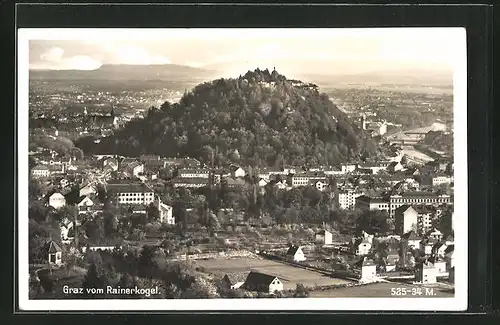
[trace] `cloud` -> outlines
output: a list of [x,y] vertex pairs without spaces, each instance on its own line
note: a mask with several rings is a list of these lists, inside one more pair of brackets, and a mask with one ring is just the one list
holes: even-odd
[[64,54],[64,50],[62,48],[58,47],[54,47],[45,52],[40,55],[40,59],[43,61],[56,62],[60,62]]

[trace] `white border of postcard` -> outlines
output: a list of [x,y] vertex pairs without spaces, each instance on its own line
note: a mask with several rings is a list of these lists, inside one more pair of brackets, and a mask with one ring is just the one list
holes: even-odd
[[[18,29],[18,72],[17,76],[18,90],[17,106],[18,126],[17,136],[18,154],[18,202],[19,213],[17,229],[18,239],[18,269],[19,281],[18,286],[19,308],[26,311],[44,311],[111,310],[115,311],[140,310],[180,311],[199,310],[213,311],[226,310],[278,310],[289,311],[312,310],[368,310],[381,311],[385,310],[402,311],[462,311],[467,309],[468,229],[467,138],[467,67],[466,28],[430,28],[434,30],[449,33],[449,47],[455,47],[453,92],[454,100],[454,132],[455,192],[454,196],[455,260],[456,267],[455,282],[455,297],[445,298],[308,298],[302,299],[292,298],[270,299],[266,298],[250,299],[176,299],[167,301],[160,299],[116,300],[112,299],[100,300],[30,300],[28,294],[29,263],[28,258],[28,125],[29,89],[29,40],[55,40],[119,38],[135,39],[170,37],[168,29],[89,29]],[[328,34],[356,35],[385,33],[389,30],[411,35],[429,28],[374,28],[352,29],[242,29],[184,29],[181,34],[188,36],[203,33],[203,38],[208,38],[215,33],[238,33],[241,37],[246,33],[268,35],[275,32],[284,37],[292,37],[298,33],[310,33],[312,37]],[[177,30],[175,35],[180,36]]]

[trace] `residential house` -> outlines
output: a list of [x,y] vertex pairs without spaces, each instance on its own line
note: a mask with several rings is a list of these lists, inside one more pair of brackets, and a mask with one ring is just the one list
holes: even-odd
[[46,248],[45,247],[47,259],[49,263],[54,265],[58,265],[62,264],[62,250],[60,246],[54,241],[49,241],[51,242],[47,243]]
[[73,228],[74,224],[73,222],[65,218],[60,224],[60,231],[61,239],[62,243],[70,243],[74,238],[74,232],[70,234],[70,230]]
[[140,174],[144,173],[144,164],[140,162],[136,161],[134,161],[126,166],[124,169],[124,173],[129,177],[139,177]]
[[166,204],[162,203],[160,199],[158,197],[158,206],[160,222],[162,223],[165,222],[166,224],[173,225],[175,224],[175,219],[173,216],[173,207]]
[[306,260],[306,258],[303,251],[301,247],[299,246],[291,245],[285,255],[285,258],[290,261],[297,262],[301,262]]
[[433,228],[426,233],[426,237],[433,240],[440,241],[442,240],[443,236],[443,235],[440,231],[435,228]]
[[353,246],[354,253],[357,255],[367,255],[369,254],[372,247],[372,244],[369,239],[365,238],[358,238],[358,239],[354,241]]
[[373,260],[366,257],[364,257],[359,260],[353,264],[353,267],[354,271],[360,275],[360,282],[372,281],[377,279],[376,271],[377,267]]
[[77,202],[78,213],[81,214],[89,212],[94,203],[89,196],[80,196]]
[[411,231],[416,231],[418,223],[418,213],[413,207],[408,205],[404,205],[395,210],[395,228],[396,234],[403,235]]
[[436,242],[436,240],[426,238],[420,242],[420,247],[419,247],[421,252],[426,255],[431,255],[432,253],[432,249]]
[[438,242],[436,243],[435,243],[432,249],[432,254],[437,257],[444,258],[446,249],[448,247],[442,242]]
[[49,177],[50,175],[50,170],[47,166],[43,165],[38,165],[34,167],[33,167],[31,171],[33,177],[36,178]]
[[454,245],[454,236],[452,235],[448,235],[445,240],[445,243],[447,246]]
[[453,177],[448,175],[443,174],[439,174],[432,177],[432,186],[438,186],[444,184],[451,184],[453,181]]
[[434,266],[434,264],[429,261],[425,261],[421,263],[420,263],[416,266],[415,279],[416,282],[424,284],[433,284],[437,282],[436,278],[437,274],[437,270]]
[[262,178],[263,179],[260,179],[258,184],[259,184],[260,187],[265,187],[269,182]]
[[241,167],[237,166],[233,166],[231,169],[231,173],[232,177],[236,178],[240,178],[245,177],[246,173]]
[[406,243],[409,246],[407,247],[411,247],[415,249],[420,247],[420,243],[422,240],[422,238],[418,236],[416,232],[412,230],[406,233],[401,236],[401,241]]
[[356,203],[356,198],[357,198],[363,195],[363,193],[361,192],[350,189],[346,189],[348,190],[343,190],[339,191],[338,196],[338,202],[340,209],[345,210],[354,210]]
[[432,227],[433,223],[435,214],[435,210],[428,206],[419,206],[415,207],[416,212],[417,210],[418,216],[418,229],[419,233],[424,234],[433,228]]
[[429,260],[433,264],[436,269],[437,276],[439,276],[441,274],[446,273],[447,269],[446,265],[446,261],[442,258],[436,256],[429,258]]
[[230,274],[225,274],[225,275],[222,280],[220,286],[225,289],[237,289],[241,287],[245,282],[247,275],[244,273],[232,273]]
[[352,173],[353,172],[358,168],[358,164],[343,164],[345,165],[341,165],[341,170],[342,174]]
[[328,183],[324,181],[320,180],[314,183],[314,187],[315,186],[317,190],[322,191],[323,191],[328,187]]
[[69,185],[69,181],[67,179],[63,178],[64,179],[61,179],[59,183],[62,188],[64,188],[68,186]]
[[331,232],[325,229],[320,231],[316,234],[315,240],[316,238],[316,242],[320,243],[324,245],[331,245],[332,243],[333,237]]
[[56,192],[49,196],[48,203],[48,205],[56,209],[59,209],[65,206],[66,205],[66,201],[65,196],[58,192]]
[[143,214],[143,215],[147,214],[147,206],[143,204],[136,204],[132,206],[132,213],[135,214]]
[[273,293],[283,291],[283,283],[275,276],[270,275],[254,271],[251,271],[248,275],[243,286],[247,290],[252,291],[256,291],[269,293]]

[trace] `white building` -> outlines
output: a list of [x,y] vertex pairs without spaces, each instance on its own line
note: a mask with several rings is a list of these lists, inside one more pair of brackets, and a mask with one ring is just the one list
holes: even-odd
[[153,202],[154,202],[154,192],[143,184],[131,183],[116,183],[112,184],[106,184],[106,190],[116,195],[118,204],[130,205],[134,205],[141,204],[146,206]]
[[438,176],[434,176],[432,179],[432,185],[434,186],[438,186],[444,184],[451,184],[452,182],[452,177],[445,175],[440,175]]
[[56,209],[59,209],[65,206],[66,204],[66,200],[64,196],[60,193],[56,192],[57,193],[53,193],[49,198],[48,205]]
[[50,169],[46,166],[42,165],[38,165],[32,168],[32,176],[36,178],[46,177],[50,176]]
[[320,191],[324,191],[328,186],[328,183],[324,181],[320,181],[322,180],[318,181],[315,184],[316,189]]
[[192,169],[184,168],[179,170],[179,177],[182,178],[209,178],[210,172],[208,169]]
[[340,191],[338,194],[338,201],[340,209],[347,210],[354,210],[356,203],[356,198],[361,196],[364,194],[363,193],[355,191],[356,190],[343,190],[345,191]]
[[246,173],[245,170],[244,170],[240,167],[235,166],[232,170],[232,176],[235,178],[240,178],[245,177]]
[[306,259],[306,258],[303,251],[301,247],[297,246],[291,246],[288,250],[286,254],[286,258],[291,261],[295,262],[299,262],[307,260]]
[[161,223],[165,222],[166,224],[173,225],[175,224],[175,219],[173,216],[173,207],[170,206],[163,203],[159,200],[159,207],[158,205],[160,221]]

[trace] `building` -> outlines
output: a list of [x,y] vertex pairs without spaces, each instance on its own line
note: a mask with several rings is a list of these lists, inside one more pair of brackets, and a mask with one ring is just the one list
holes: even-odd
[[436,241],[431,239],[423,239],[420,243],[420,251],[425,255],[430,255],[432,254],[432,250],[434,246],[436,243]]
[[338,199],[337,199],[340,209],[345,210],[354,210],[356,205],[356,198],[357,198],[363,195],[363,193],[354,190],[348,189],[349,190],[345,190],[339,191],[338,195]]
[[170,206],[163,203],[158,198],[158,206],[160,222],[162,223],[165,222],[166,224],[173,225],[175,224],[175,219],[173,216],[173,207]]
[[231,175],[235,178],[241,178],[246,176],[246,172],[242,168],[237,166],[233,166],[231,170]]
[[247,276],[246,274],[238,273],[234,273],[230,274],[225,274],[225,275],[221,281],[221,282],[220,286],[226,290],[231,289],[237,289],[241,287],[245,282]]
[[33,177],[36,178],[49,177],[51,172],[50,173],[50,169],[47,166],[43,165],[38,165],[34,167],[33,167],[31,171]]
[[260,187],[265,187],[268,183],[269,182],[264,179],[260,179],[258,184],[259,184]]
[[301,262],[306,260],[306,258],[303,251],[301,247],[293,245],[288,249],[288,250],[285,255],[285,258],[290,261],[297,262]]
[[415,279],[416,282],[424,284],[433,284],[437,282],[436,278],[438,271],[430,261],[425,261],[421,263],[420,263],[416,266]]
[[404,205],[421,206],[438,206],[444,204],[450,205],[453,204],[452,199],[449,195],[439,195],[434,193],[421,191],[419,192],[413,191],[411,192],[406,192],[399,194],[390,195],[388,199],[390,206],[389,213],[391,218],[394,218],[395,212],[396,209]]
[[96,194],[97,192],[97,190],[95,184],[91,183],[85,185],[80,188],[79,195],[80,197],[84,196],[88,196],[92,194]]
[[210,175],[210,170],[208,169],[197,169],[187,168],[183,168],[178,171],[179,178],[206,178],[208,179]]
[[436,257],[443,258],[444,258],[446,249],[448,247],[442,242],[436,242],[432,248],[432,255]]
[[355,204],[356,208],[358,208],[364,211],[371,211],[375,210],[382,211],[388,211],[388,213],[390,209],[390,205],[388,201],[388,200],[383,197],[370,197],[366,195],[358,196],[355,200]]
[[331,232],[327,230],[322,230],[318,232],[315,237],[316,241],[316,242],[320,243],[324,245],[331,245],[332,243],[333,237]]
[[448,235],[445,240],[445,243],[447,246],[454,245],[454,236],[452,235]]
[[62,264],[62,250],[60,246],[54,241],[50,241],[46,246],[47,259],[49,263],[49,264],[58,265]]
[[394,172],[402,171],[404,168],[404,166],[399,162],[394,161],[390,163],[387,168],[387,171],[395,173]]
[[148,205],[154,201],[154,192],[143,184],[134,182],[127,181],[127,182],[116,181],[112,183],[105,185],[106,191],[115,195],[116,195],[118,204],[129,205]]
[[435,214],[435,211],[432,211],[432,208],[427,206],[420,206],[415,208],[418,214],[418,231],[420,234],[424,234],[428,232],[432,228]]
[[372,244],[369,239],[365,238],[360,238],[356,240],[355,240],[353,244],[353,249],[355,254],[358,255],[367,255],[369,254],[372,247]]
[[432,240],[439,241],[441,241],[443,237],[443,235],[440,231],[435,228],[431,229],[433,230],[429,230],[426,234],[426,237]]
[[444,175],[437,175],[433,177],[432,178],[432,186],[438,186],[444,184],[450,184],[453,182],[453,178],[452,176]]
[[70,243],[74,238],[74,230],[73,233],[70,233],[70,231],[73,227],[74,223],[71,221],[67,219],[66,219],[62,221],[60,225],[60,231],[61,239],[62,243]]
[[403,235],[411,231],[417,231],[418,221],[418,214],[416,210],[412,207],[408,205],[404,205],[395,210],[395,230],[397,235]]
[[209,185],[209,178],[207,177],[195,177],[197,178],[191,177],[177,177],[172,180],[172,183],[174,187],[195,188],[199,188],[204,187]]
[[88,196],[81,196],[78,200],[77,206],[78,210],[78,213],[81,214],[89,212],[94,203]]
[[292,178],[292,187],[300,187],[307,186],[311,185],[312,182],[318,181],[322,181],[326,182],[326,177],[324,173],[314,172],[304,172],[302,173],[298,173],[293,175]]
[[124,173],[131,177],[139,177],[140,174],[144,173],[144,164],[140,162],[136,161],[134,161],[126,166],[124,170]]
[[417,249],[420,247],[420,243],[422,240],[422,238],[418,236],[416,232],[412,230],[406,233],[401,236],[401,241],[407,244],[409,246],[407,247],[412,247],[413,249]]
[[252,291],[256,291],[269,293],[273,293],[283,291],[283,283],[275,276],[270,275],[254,271],[251,271],[248,275],[243,286],[247,290]]
[[64,196],[60,193],[56,192],[49,196],[48,205],[56,209],[59,209],[65,206],[66,204],[66,200]]
[[366,257],[363,257],[353,265],[353,268],[355,272],[359,274],[360,277],[359,281],[362,282],[372,281],[377,279],[376,270],[377,267],[373,260]]
[[318,181],[316,181],[314,185],[315,185],[316,189],[320,191],[324,191],[328,186],[328,183],[324,181],[320,180]]

